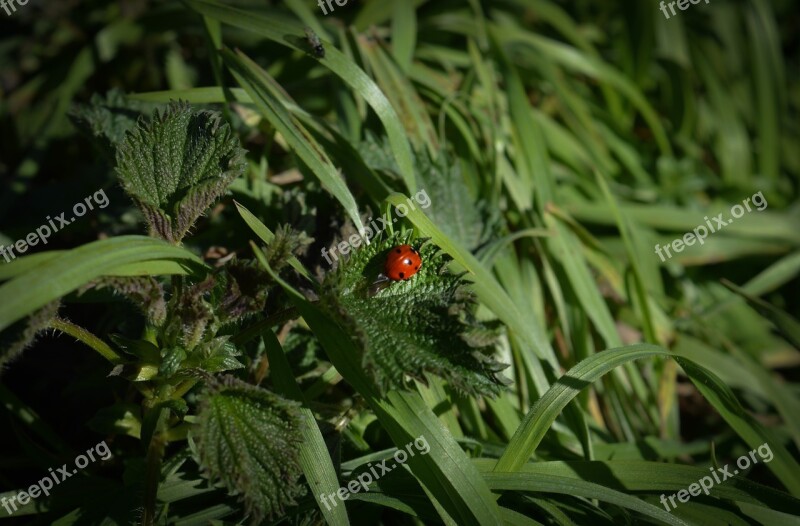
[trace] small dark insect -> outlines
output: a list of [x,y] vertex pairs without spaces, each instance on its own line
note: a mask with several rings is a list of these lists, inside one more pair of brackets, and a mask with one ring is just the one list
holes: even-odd
[[315,57],[320,59],[325,57],[325,50],[322,43],[319,38],[313,30],[309,26],[304,29],[308,41],[313,51]]

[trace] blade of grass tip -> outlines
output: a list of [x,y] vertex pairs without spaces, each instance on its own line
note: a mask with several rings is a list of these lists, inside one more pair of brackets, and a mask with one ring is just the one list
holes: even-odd
[[[417,188],[411,149],[398,115],[385,96],[371,78],[349,58],[322,38],[326,52],[325,57],[317,60],[323,65],[327,67],[349,86],[372,107],[384,127],[401,176],[409,192],[416,192]],[[274,17],[269,17],[206,0],[184,0],[193,10],[239,28],[254,32],[277,43],[308,54],[307,42],[302,28],[299,24]]]
[[270,330],[263,333],[265,348],[271,371],[270,377],[276,390],[288,398],[295,400],[303,404],[300,411],[304,418],[301,432],[303,439],[300,449],[300,462],[319,509],[329,524],[349,525],[349,519],[344,505],[330,507],[321,500],[321,496],[330,495],[338,491],[339,482],[335,468],[322,434],[297,382],[280,343],[274,333]]
[[746,293],[753,296],[760,296],[778,289],[795,278],[800,272],[800,251],[796,251],[782,258],[765,269],[742,286],[742,290]]
[[354,198],[344,180],[327,155],[304,127],[269,90],[268,74],[254,62],[241,52],[235,54],[229,50],[223,50],[222,54],[223,58],[239,84],[248,92],[267,119],[285,139],[290,146],[317,177],[324,188],[338,200],[360,233],[364,233],[364,227]]

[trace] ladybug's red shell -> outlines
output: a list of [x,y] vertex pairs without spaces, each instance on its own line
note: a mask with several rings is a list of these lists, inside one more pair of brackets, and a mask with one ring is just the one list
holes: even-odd
[[392,280],[397,281],[409,279],[412,276],[421,268],[422,261],[418,251],[410,245],[400,245],[393,248],[387,256],[384,268],[384,272],[387,277]]

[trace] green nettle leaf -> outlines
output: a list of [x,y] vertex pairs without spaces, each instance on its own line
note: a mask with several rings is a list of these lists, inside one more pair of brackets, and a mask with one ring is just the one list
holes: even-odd
[[425,189],[430,201],[430,206],[425,209],[425,214],[449,237],[464,247],[474,251],[489,241],[496,233],[500,222],[497,210],[488,208],[485,200],[477,200],[472,197],[462,175],[459,162],[451,159],[446,153],[442,153],[435,160],[425,150],[415,155],[415,167],[421,187]]
[[178,371],[183,361],[187,356],[186,350],[178,346],[173,348],[163,349],[161,351],[161,356],[162,360],[159,367],[159,375],[163,377],[170,377]]
[[[500,224],[500,217],[497,211],[488,207],[485,201],[472,197],[462,175],[459,162],[443,152],[435,159],[426,150],[414,151],[414,167],[418,177],[420,188],[424,189],[430,201],[430,205],[425,209],[425,214],[450,237],[471,250],[475,250],[490,240]],[[358,150],[367,165],[373,169],[395,174],[399,171],[387,140],[380,140],[368,133],[366,139],[359,144]]]
[[201,343],[194,351],[192,355],[184,365],[187,367],[198,367],[207,372],[213,373],[242,368],[245,366],[236,358],[242,354],[233,343],[229,342],[229,336],[220,336],[208,342]]
[[[275,284],[270,274],[252,260],[231,260],[215,274],[216,283],[210,299],[220,325],[241,322],[245,317],[263,313],[270,288]],[[291,258],[301,253],[305,246],[310,243],[310,238],[301,232],[295,232],[287,225],[276,230],[273,241],[264,249],[264,254],[272,269],[277,272],[289,265]]]
[[112,89],[104,97],[97,94],[92,95],[89,104],[77,104],[72,107],[68,115],[76,127],[97,143],[103,151],[113,159],[115,155],[117,145],[123,141],[127,132],[136,126],[137,121],[142,115],[151,113],[158,105],[127,98],[121,90]]
[[305,493],[305,487],[298,483],[303,471],[299,462],[299,446],[302,440],[300,430],[302,416],[299,410],[299,403],[285,399],[259,387],[245,383],[227,375],[222,381],[212,381],[202,397],[199,415],[199,423],[192,436],[196,439],[198,460],[209,479],[221,481],[231,492],[240,494],[253,523],[260,523],[264,518],[283,513],[285,506],[296,504],[295,498]]
[[380,138],[368,131],[364,140],[358,144],[358,151],[365,163],[374,170],[386,172],[395,176],[398,181],[400,178],[400,171],[388,140],[385,136]]
[[428,372],[444,378],[455,388],[465,393],[496,395],[507,381],[497,374],[507,366],[492,359],[493,348],[486,340],[486,330],[472,317],[469,307],[473,299],[465,287],[466,281],[460,276],[451,274],[444,269],[449,258],[432,245],[422,244],[419,248],[423,263],[421,269],[409,280],[389,283],[377,293],[371,285],[382,270],[387,253],[396,245],[409,242],[407,236],[396,235],[382,241],[375,240],[369,245],[356,250],[347,260],[341,260],[337,269],[327,275],[320,292],[320,305],[357,339],[363,352],[363,365],[381,390],[403,386],[405,375],[424,381],[424,373]]
[[273,271],[278,272],[289,265],[290,257],[302,255],[307,247],[314,241],[303,232],[294,231],[289,225],[283,225],[276,230],[274,239],[268,244],[265,250],[265,256],[269,264]]
[[156,113],[148,123],[140,121],[135,129],[129,132],[117,150],[117,171],[125,189],[141,209],[149,225],[150,233],[176,244],[186,235],[200,215],[225,192],[228,186],[245,168],[245,154],[236,135],[218,113],[207,111],[194,111],[186,103],[172,103],[163,114]]

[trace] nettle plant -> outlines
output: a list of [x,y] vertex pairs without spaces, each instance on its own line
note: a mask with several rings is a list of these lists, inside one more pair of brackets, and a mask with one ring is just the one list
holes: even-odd
[[[293,389],[275,392],[260,385],[266,363],[277,375],[272,384],[287,383],[276,371],[291,372],[272,330],[308,313],[312,327],[331,326],[348,341],[323,336],[322,347],[345,351],[366,398],[375,404],[389,393],[410,389],[415,380],[427,383],[436,376],[461,394],[496,395],[507,381],[497,374],[505,367],[492,357],[498,329],[478,322],[465,277],[447,271],[448,257],[429,241],[414,238],[411,231],[391,233],[356,250],[320,280],[312,280],[298,259],[309,239],[284,226],[271,231],[238,203],[240,214],[265,244],[251,244],[254,258],[220,258],[214,267],[194,263],[169,277],[105,275],[82,285],[78,292],[108,289],[137,305],[145,322],[139,337],[110,333],[108,343],[58,316],[52,303],[30,318],[23,338],[29,341],[35,331],[47,327],[61,329],[98,350],[114,364],[112,374],[127,379],[139,395],[141,409],[110,422],[107,429],[140,438],[145,449],[143,523],[166,520],[168,512],[157,497],[159,484],[193,461],[196,472],[243,502],[246,515],[255,523],[286,512],[287,507],[299,504],[314,508],[301,457],[306,438],[318,433],[326,418],[303,407]],[[194,110],[186,103],[174,103],[148,120],[119,122],[102,104],[76,111],[75,121],[114,156],[120,183],[144,216],[150,236],[179,247],[201,217],[246,170],[246,155],[236,134],[217,112]],[[401,242],[417,246],[425,263],[411,280],[391,283],[375,292],[372,286],[390,249]],[[307,344],[315,338],[304,331]],[[121,135],[119,125],[131,128]]]

